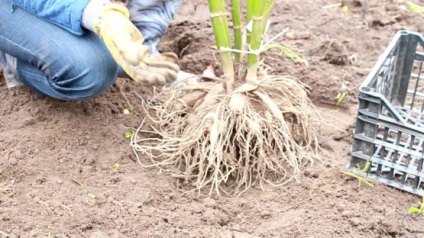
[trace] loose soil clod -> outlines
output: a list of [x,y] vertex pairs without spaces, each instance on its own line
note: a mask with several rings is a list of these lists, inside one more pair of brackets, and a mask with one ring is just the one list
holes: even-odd
[[313,54],[321,56],[321,60],[329,62],[330,64],[339,65],[347,65],[349,62],[349,55],[346,48],[342,43],[338,41],[333,39],[334,40],[330,40],[324,41],[321,45],[321,46],[314,50],[313,49]]
[[308,31],[298,32],[294,32],[292,31],[285,34],[285,38],[291,40],[308,40],[312,38],[312,33]]

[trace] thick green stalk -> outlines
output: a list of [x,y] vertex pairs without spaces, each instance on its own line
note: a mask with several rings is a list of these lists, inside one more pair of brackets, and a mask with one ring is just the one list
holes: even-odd
[[[232,47],[227,18],[226,16],[225,1],[223,0],[209,0],[209,6],[213,28],[218,49],[220,49],[223,47],[230,49]],[[224,77],[227,81],[227,90],[231,90],[232,86],[234,83],[234,72],[232,54],[230,51],[224,51],[226,50],[220,52],[221,60],[223,65]]]
[[[263,1],[261,0],[254,0],[252,19],[252,30],[251,34],[250,49],[248,49],[254,52],[260,49],[263,32],[263,22],[264,18],[262,14],[263,12]],[[248,57],[248,67],[250,68],[254,66],[258,63],[259,57],[259,55],[255,54],[249,54]]]
[[[232,8],[233,27],[234,29],[234,40],[235,38],[234,47],[235,49],[240,50],[242,49],[242,38],[241,19],[240,4],[240,0],[231,0]],[[240,53],[236,53],[235,55],[235,59],[236,63],[240,63]]]
[[[254,1],[256,0],[247,0],[247,9],[246,20],[246,24],[247,24],[251,21],[253,13],[254,5]],[[250,32],[246,30],[246,43],[249,44],[250,44],[251,36]]]

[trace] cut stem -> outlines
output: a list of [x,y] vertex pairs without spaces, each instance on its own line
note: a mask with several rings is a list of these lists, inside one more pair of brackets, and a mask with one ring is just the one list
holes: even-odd
[[209,0],[209,7],[211,15],[211,19],[214,31],[217,46],[220,51],[221,60],[223,65],[224,77],[226,81],[227,90],[232,90],[235,81],[234,76],[234,69],[232,55],[231,51],[222,51],[221,48],[224,47],[228,49],[232,47],[230,34],[226,15],[225,2],[224,0]]

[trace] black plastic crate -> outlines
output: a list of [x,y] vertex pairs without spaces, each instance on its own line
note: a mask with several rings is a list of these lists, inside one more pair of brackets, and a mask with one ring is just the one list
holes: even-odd
[[[353,143],[351,150],[352,157],[348,169],[360,175],[415,194],[424,195],[424,174],[423,170],[424,156],[424,67],[424,37],[417,33],[406,31],[400,31],[395,36],[362,84],[359,91],[359,105]],[[361,168],[366,168],[367,161],[371,162],[366,172],[362,172],[357,169],[357,164]]]

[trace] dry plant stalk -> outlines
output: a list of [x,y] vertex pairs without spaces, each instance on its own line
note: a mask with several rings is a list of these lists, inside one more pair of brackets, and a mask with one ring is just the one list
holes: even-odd
[[[141,154],[147,157],[151,163],[146,164],[139,162],[146,167],[156,166],[175,177],[190,182],[192,186],[200,192],[208,195],[224,193],[238,195],[247,190],[255,184],[279,186],[299,177],[303,164],[312,163],[317,156],[319,148],[316,126],[320,117],[307,96],[307,87],[291,76],[273,76],[268,74],[264,67],[260,67],[259,61],[254,64],[251,68],[255,75],[254,84],[245,77],[246,72],[240,72],[228,79],[235,71],[230,67],[224,67],[225,76],[222,81],[204,81],[191,84],[184,88],[165,88],[155,95],[155,104],[144,103],[144,107],[152,126],[148,128],[140,126],[130,141],[137,156]],[[213,16],[220,19],[215,22],[226,22],[226,15],[222,14],[223,4],[210,10]],[[226,51],[222,61],[231,61]],[[218,42],[218,47],[229,47]],[[253,13],[252,19],[261,19]],[[254,31],[251,39],[257,39]],[[220,37],[224,39],[228,44],[228,37]],[[209,2],[218,2],[222,4],[224,0],[214,1]],[[260,27],[255,27],[261,31]]]

